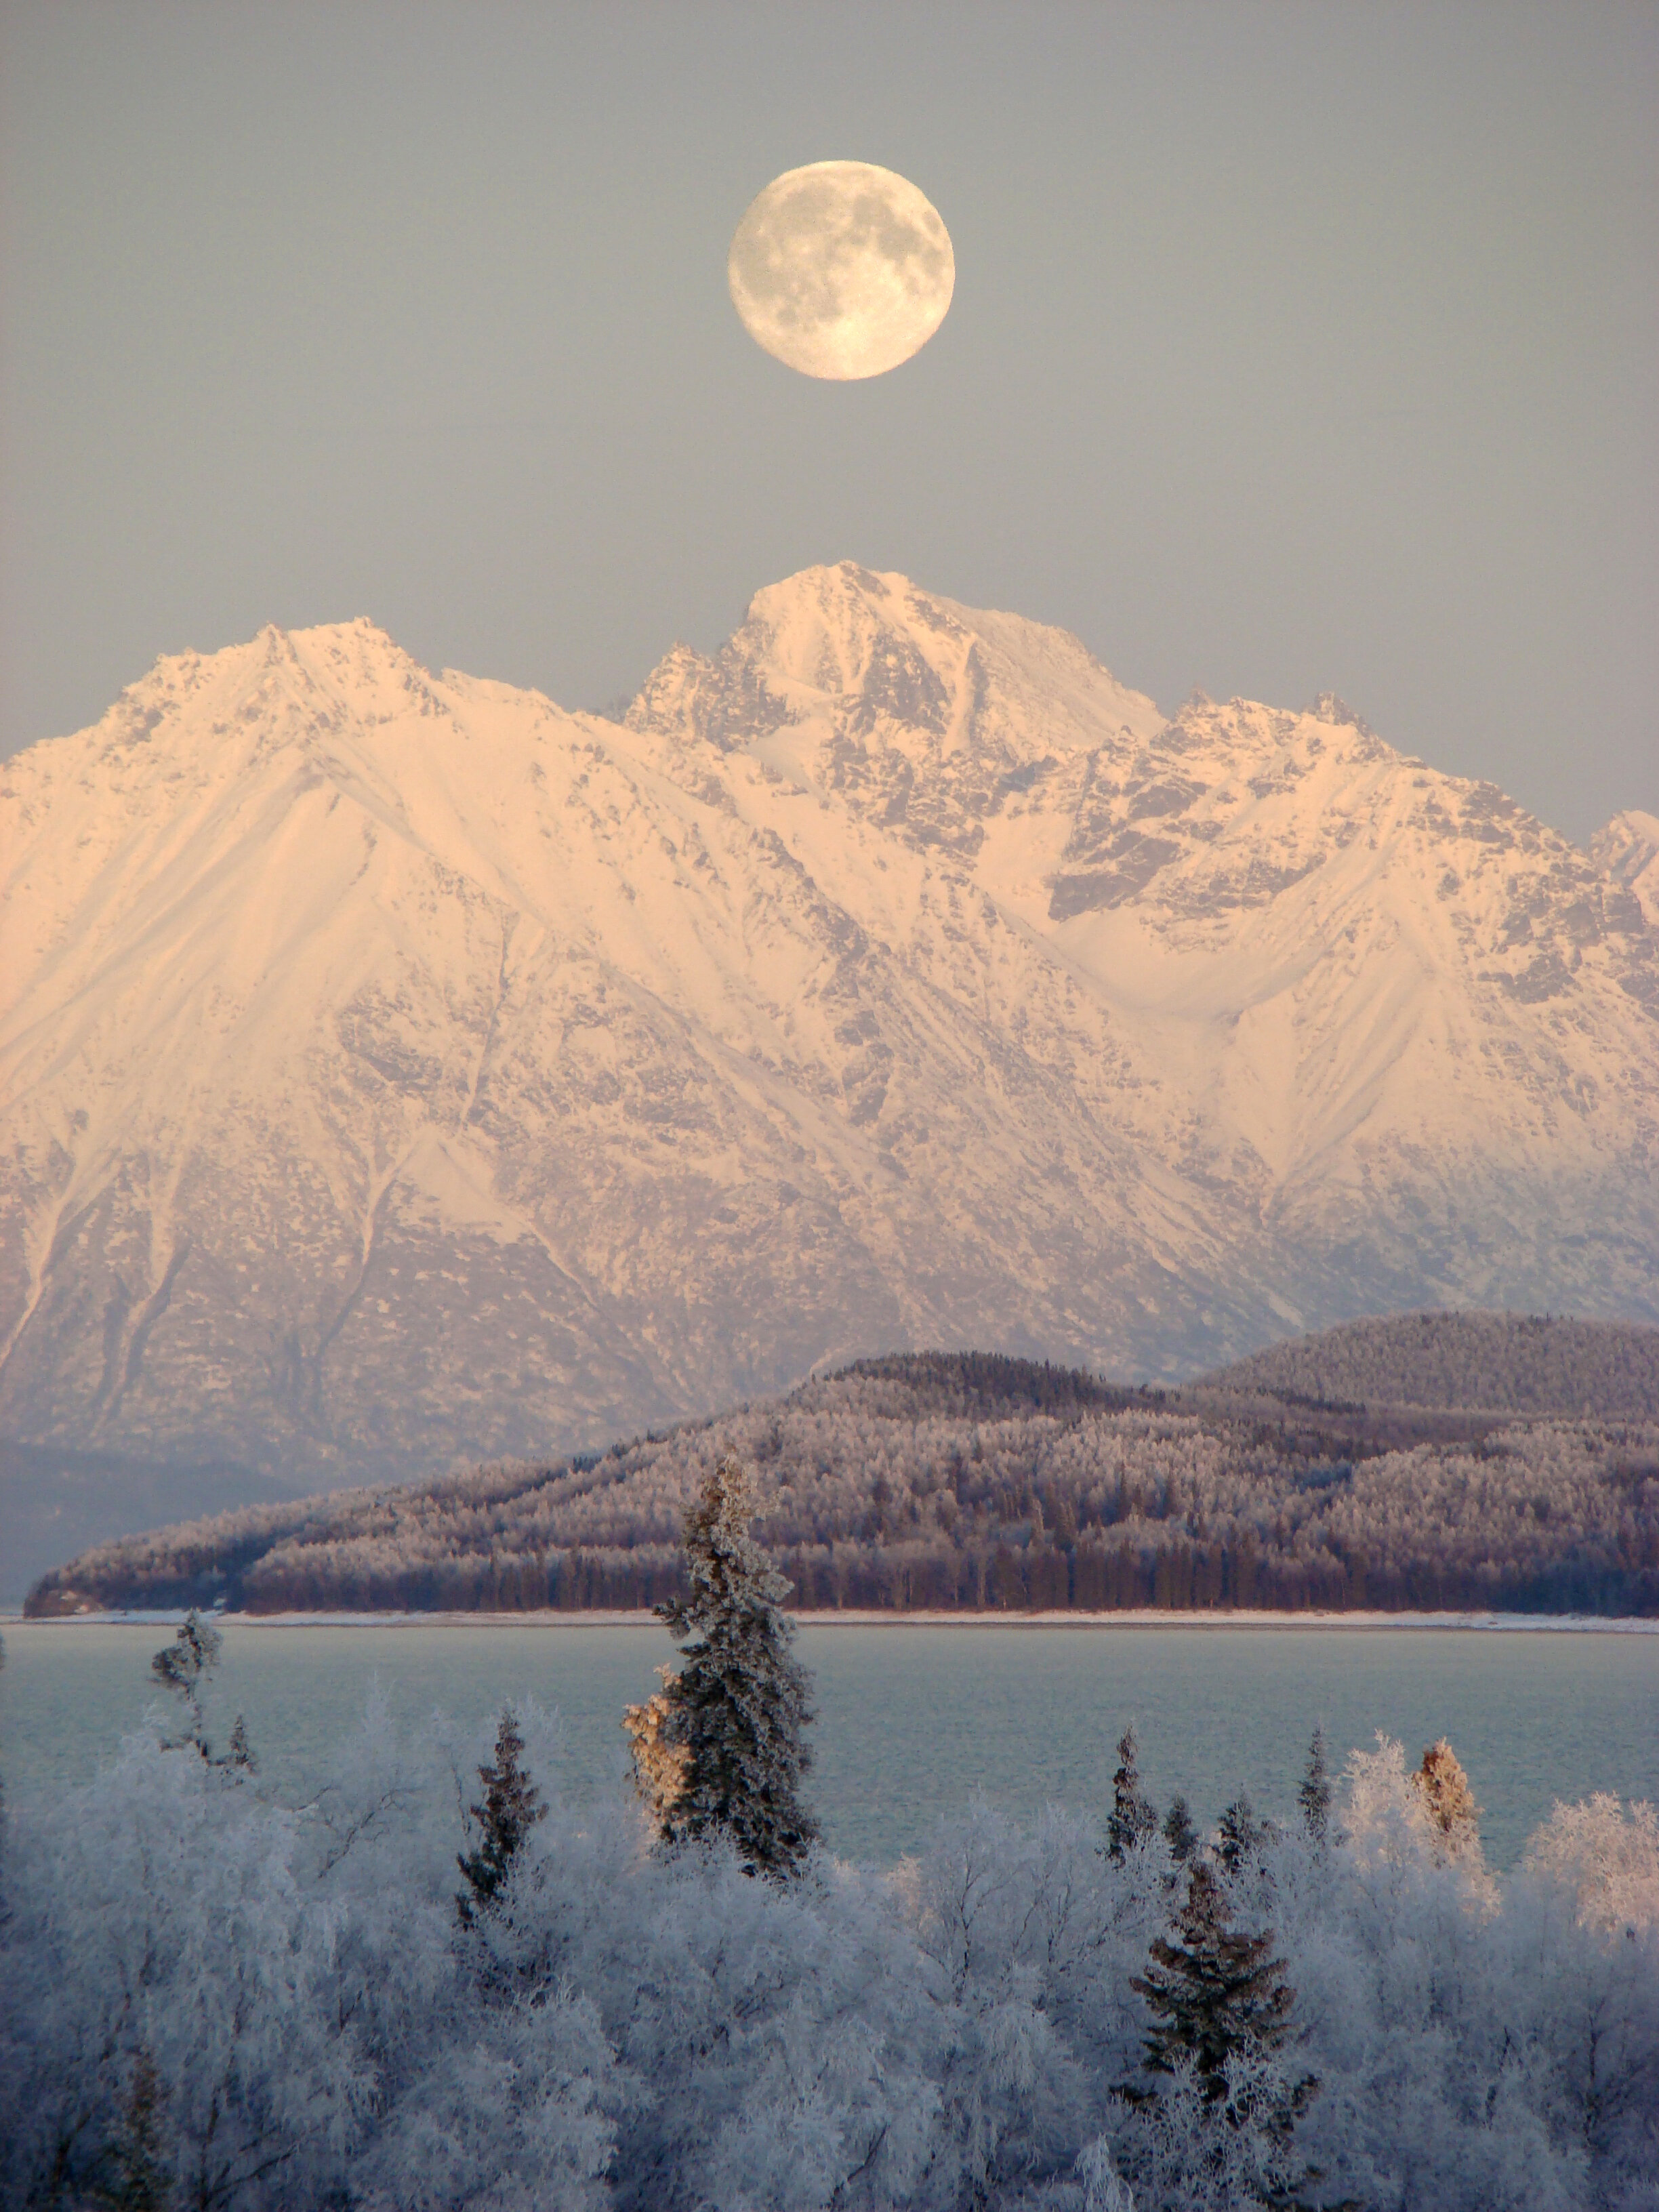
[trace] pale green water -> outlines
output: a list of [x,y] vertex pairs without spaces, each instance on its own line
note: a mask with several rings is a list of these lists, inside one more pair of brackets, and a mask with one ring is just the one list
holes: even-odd
[[[1288,1818],[1314,1722],[1323,1721],[1335,1764],[1381,1729],[1402,1738],[1413,1760],[1433,1737],[1448,1735],[1471,1775],[1492,1863],[1510,1865],[1555,1796],[1573,1800],[1598,1790],[1659,1801],[1659,1635],[1401,1630],[858,1628],[803,1628],[798,1649],[816,1675],[818,1712],[811,1795],[830,1845],[846,1855],[884,1862],[917,1847],[975,1785],[1011,1810],[1034,1814],[1046,1799],[1097,1808],[1109,1796],[1117,1736],[1133,1717],[1141,1741],[1143,1776],[1160,1805],[1179,1790],[1206,1826],[1242,1785],[1261,1811]],[[377,1674],[397,1716],[413,1720],[437,1709],[471,1722],[526,1693],[563,1714],[568,1790],[605,1785],[626,1772],[620,1711],[656,1687],[652,1669],[672,1654],[666,1635],[653,1627],[392,1624],[278,1627],[231,1621],[213,1705],[216,1714],[244,1712],[269,1782],[297,1796],[319,1750],[350,1729]],[[171,1631],[155,1626],[9,1623],[0,1680],[0,1774],[15,1783],[88,1776],[152,1702],[147,1662]]]

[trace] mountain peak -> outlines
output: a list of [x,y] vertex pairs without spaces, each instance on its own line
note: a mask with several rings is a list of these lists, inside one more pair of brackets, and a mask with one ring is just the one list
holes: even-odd
[[1637,900],[1647,921],[1659,927],[1659,816],[1639,809],[1626,809],[1615,815],[1591,841],[1589,854],[1597,866]]
[[1334,726],[1352,726],[1366,737],[1374,734],[1364,720],[1334,691],[1325,690],[1317,694],[1312,706],[1304,711],[1315,720]]
[[1640,903],[1659,824],[1622,816],[1589,860],[1498,792],[1403,758],[1332,698],[1304,714],[1194,698],[1170,721],[1061,629],[937,597],[902,576],[841,562],[769,586],[717,653],[673,647],[618,720],[564,714],[538,694],[422,667],[365,618],[161,660],[90,730],[29,750],[0,771],[0,886],[7,953],[0,1033],[0,1425],[36,1446],[346,1479],[581,1443],[776,1387],[821,1361],[910,1343],[976,1341],[1150,1376],[1211,1367],[1305,1317],[1452,1302],[1659,1316],[1659,931]]
[[1070,633],[1016,616],[966,608],[921,588],[900,573],[872,571],[849,561],[805,569],[754,594],[739,629],[713,657],[677,645],[653,672],[625,716],[632,727],[705,738],[722,747],[763,740],[800,781],[888,786],[919,774],[956,779],[963,796],[985,795],[1000,775],[1098,744],[1103,733],[1128,744],[1151,738],[1165,723],[1152,700],[1126,689]]
[[[343,692],[428,690],[434,681],[391,636],[365,617],[352,621],[289,630],[268,623],[246,641],[208,653],[191,648],[161,656],[143,675],[125,688],[98,724],[70,738],[49,740],[46,744],[89,748],[93,757],[138,746],[221,750],[225,741],[258,726],[267,742],[285,722],[292,732],[333,717]],[[30,747],[16,761],[26,774],[37,752],[44,763],[46,750]],[[271,720],[276,701],[284,702],[285,714]]]

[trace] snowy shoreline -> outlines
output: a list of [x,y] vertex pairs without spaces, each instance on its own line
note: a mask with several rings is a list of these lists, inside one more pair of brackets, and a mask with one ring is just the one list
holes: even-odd
[[[798,1612],[794,1616],[800,1627],[925,1628],[1109,1632],[1117,1630],[1346,1630],[1519,1633],[1659,1634],[1659,1618],[1452,1612],[1431,1613],[1130,1610],[1093,1613],[1071,1610],[1034,1613],[857,1610]],[[487,1626],[500,1629],[659,1627],[654,1613],[646,1609],[544,1610],[517,1612],[354,1612],[270,1613],[222,1613],[214,1618],[249,1628]],[[3,1626],[149,1626],[176,1622],[181,1609],[91,1612],[26,1621],[20,1610],[0,1612]]]

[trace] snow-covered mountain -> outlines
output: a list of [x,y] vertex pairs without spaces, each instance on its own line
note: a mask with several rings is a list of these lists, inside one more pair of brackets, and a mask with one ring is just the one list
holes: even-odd
[[1618,813],[1591,842],[1591,858],[1607,874],[1636,897],[1648,922],[1659,926],[1659,816],[1632,808]]
[[1623,816],[1598,866],[1501,794],[1396,754],[1334,697],[1299,714],[1196,696],[1170,720],[1062,633],[842,563],[765,589],[720,654],[671,651],[619,723],[453,672],[431,676],[366,621],[163,659],[88,732],[33,747],[0,770],[4,849],[0,1428],[39,1447],[241,1468],[298,1486],[589,1442],[778,1387],[826,1358],[928,1343],[1031,1351],[1133,1376],[1194,1373],[1289,1330],[1385,1309],[1455,1302],[1659,1319],[1659,927]]

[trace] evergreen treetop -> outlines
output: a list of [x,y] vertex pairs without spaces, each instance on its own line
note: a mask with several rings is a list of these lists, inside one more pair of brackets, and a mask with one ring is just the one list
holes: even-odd
[[1108,1823],[1108,1854],[1112,1859],[1121,1861],[1129,1850],[1155,1833],[1158,1827],[1158,1814],[1141,1786],[1138,1767],[1138,1744],[1133,1723],[1125,1730],[1118,1744],[1119,1764],[1114,1774],[1114,1802]]
[[1188,1861],[1199,1844],[1199,1837],[1185,1796],[1178,1794],[1171,1802],[1162,1826],[1162,1832],[1174,1860],[1180,1865]]
[[1323,1843],[1328,1838],[1333,1791],[1328,1770],[1326,1741],[1322,1726],[1316,1726],[1310,1741],[1308,1763],[1297,1794],[1305,1831],[1313,1842]]
[[1173,1936],[1154,1939],[1148,1969],[1130,1984],[1146,2002],[1153,2023],[1145,2042],[1146,2063],[1153,2073],[1173,2074],[1182,2058],[1192,2061],[1206,2100],[1218,2103],[1226,2095],[1226,2061],[1249,2042],[1270,2051],[1283,2044],[1290,2030],[1294,1996],[1272,1951],[1272,1935],[1254,1936],[1229,1927],[1222,1891],[1212,1867],[1200,1858],[1191,1864],[1187,1899]]
[[222,1655],[222,1638],[210,1622],[204,1622],[193,1607],[179,1628],[173,1644],[154,1654],[150,1669],[158,1682],[196,1708],[200,1686],[216,1665]]
[[684,1754],[675,1794],[662,1805],[661,1835],[672,1845],[722,1832],[732,1840],[747,1870],[785,1880],[800,1870],[817,1836],[817,1824],[799,1798],[800,1780],[811,1764],[804,1734],[811,1719],[809,1678],[790,1652],[794,1626],[781,1608],[791,1586],[748,1529],[753,1501],[747,1476],[729,1455],[720,1461],[688,1513],[684,1540],[690,1591],[655,1608],[681,1647],[684,1664],[665,1683],[661,1736],[667,1746]]
[[250,1775],[258,1771],[258,1760],[252,1746],[243,1716],[239,1712],[233,1725],[228,1752],[222,1763]]
[[1410,1776],[1433,1834],[1437,1856],[1445,1859],[1458,1859],[1480,1851],[1479,1817],[1480,1812],[1466,1773],[1449,1741],[1443,1736],[1425,1750],[1420,1767]]
[[1279,1834],[1273,1822],[1258,1819],[1249,1796],[1243,1791],[1221,1815],[1215,1846],[1216,1857],[1227,1874],[1236,1875],[1246,1860]]
[[493,1760],[477,1770],[484,1786],[483,1800],[469,1809],[481,1828],[481,1843],[472,1852],[458,1855],[458,1863],[468,1887],[456,1899],[458,1917],[464,1927],[473,1927],[479,1911],[492,1909],[521,1845],[532,1828],[546,1815],[547,1808],[523,1761],[524,1741],[511,1706],[503,1709],[498,1725]]
[[218,1631],[193,1608],[188,1612],[172,1644],[152,1656],[151,1671],[156,1680],[181,1700],[187,1717],[184,1733],[169,1748],[193,1747],[209,1765],[252,1773],[258,1767],[242,1715],[235,1717],[228,1753],[216,1758],[206,1732],[201,1701],[201,1690],[222,1656],[222,1638]]

